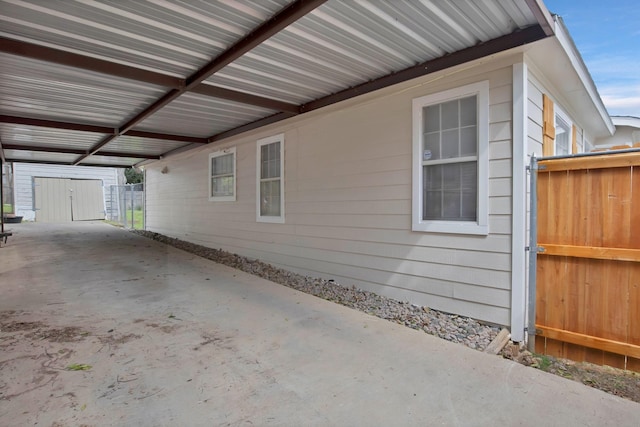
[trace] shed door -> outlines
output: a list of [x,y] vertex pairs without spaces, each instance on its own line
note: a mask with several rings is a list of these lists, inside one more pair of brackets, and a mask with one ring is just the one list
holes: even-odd
[[34,178],[34,198],[36,213],[36,222],[67,222],[81,220],[105,219],[102,186],[101,180],[76,180],[64,178]]
[[101,180],[71,180],[71,212],[73,221],[88,220],[105,220],[104,199]]

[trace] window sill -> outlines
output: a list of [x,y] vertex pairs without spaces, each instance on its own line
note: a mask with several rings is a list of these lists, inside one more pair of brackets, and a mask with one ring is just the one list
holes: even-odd
[[209,197],[209,201],[214,202],[221,202],[236,201],[236,197],[234,196],[223,196],[219,197]]
[[437,221],[423,221],[412,224],[412,231],[423,232],[458,234],[471,235],[489,235],[488,225],[481,225],[476,222]]
[[279,217],[273,216],[258,216],[256,219],[257,222],[268,223],[277,223],[284,224],[285,220],[283,216],[277,216]]

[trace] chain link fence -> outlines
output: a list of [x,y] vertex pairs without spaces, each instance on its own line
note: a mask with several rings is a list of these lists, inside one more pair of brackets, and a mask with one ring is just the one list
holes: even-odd
[[109,210],[109,220],[119,224],[128,229],[144,229],[144,184],[139,184],[117,185],[110,186],[110,193],[112,206]]

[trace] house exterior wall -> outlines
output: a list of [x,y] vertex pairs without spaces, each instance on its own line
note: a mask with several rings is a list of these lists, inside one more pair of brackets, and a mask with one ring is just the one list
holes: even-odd
[[[146,166],[147,229],[195,243],[253,257],[286,269],[311,276],[329,278],[348,286],[352,285],[398,299],[503,325],[510,323],[511,252],[512,58],[502,58],[445,74],[428,76],[375,95],[340,104],[226,141],[220,145],[192,150]],[[489,235],[466,235],[411,231],[412,195],[412,99],[484,80],[489,81]],[[285,135],[285,224],[256,222],[256,140],[281,133]],[[237,149],[237,199],[232,202],[212,202],[208,200],[208,154],[231,146]]]
[[577,147],[579,153],[590,151],[589,142],[589,137],[584,131],[579,121],[573,113],[568,109],[567,104],[557,97],[557,91],[552,87],[550,83],[543,83],[544,79],[544,75],[531,70],[531,68],[536,68],[531,65],[528,81],[527,130],[528,139],[527,150],[528,157],[534,154],[539,158],[543,156],[543,94],[550,96],[554,103],[554,108],[559,109],[568,117],[572,125],[575,125]]
[[23,216],[25,221],[31,221],[35,220],[34,200],[34,177],[53,178],[88,179],[101,180],[103,185],[104,205],[107,212],[111,209],[111,203],[109,187],[117,184],[118,170],[113,168],[35,164],[29,163],[14,163],[14,185],[15,207],[16,215]]

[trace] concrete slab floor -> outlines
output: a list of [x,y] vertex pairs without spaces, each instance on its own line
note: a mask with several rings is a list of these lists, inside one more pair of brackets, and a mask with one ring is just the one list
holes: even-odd
[[[504,425],[594,425],[637,426],[640,405],[562,378],[457,345],[273,283],[101,223],[44,224],[28,223],[12,226],[15,235],[0,250],[0,426],[95,426],[210,426],[217,425],[356,426],[446,425],[469,426]],[[90,370],[68,371],[71,364],[91,364]]]

